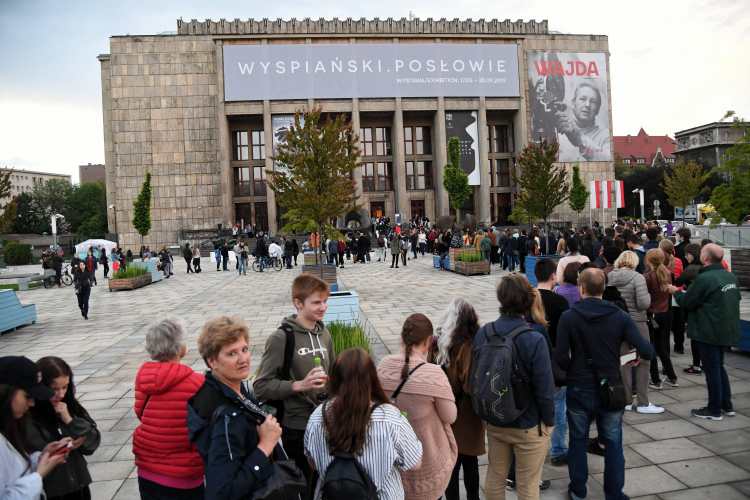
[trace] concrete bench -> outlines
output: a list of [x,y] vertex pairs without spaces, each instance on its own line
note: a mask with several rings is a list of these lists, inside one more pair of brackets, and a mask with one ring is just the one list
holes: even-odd
[[30,282],[42,281],[50,275],[35,275],[18,279],[18,291],[28,291]]
[[19,326],[23,325],[30,322],[35,324],[37,318],[35,305],[22,306],[13,290],[0,290],[0,332],[4,332],[8,330],[14,330]]

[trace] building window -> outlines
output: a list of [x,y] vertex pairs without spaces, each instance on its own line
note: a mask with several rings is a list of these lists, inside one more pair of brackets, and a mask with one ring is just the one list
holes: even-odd
[[32,177],[32,182],[36,182],[36,177]]
[[373,156],[373,151],[372,128],[360,128],[360,135],[361,151],[362,156]]
[[411,161],[406,161],[406,171],[407,189],[411,190],[416,189],[432,189],[432,162],[420,161],[416,162],[416,172],[414,168],[415,162]]
[[245,196],[251,196],[251,188],[250,167],[234,167],[234,182],[235,190],[234,196],[240,197]]
[[238,131],[232,133],[233,141],[233,160],[238,161],[243,161],[248,160],[248,135],[246,131]]
[[675,158],[665,158],[667,164],[674,164],[675,162]]
[[631,159],[629,158],[625,158],[624,160],[623,158],[623,163],[629,165],[631,164]]
[[393,190],[393,183],[392,162],[367,162],[362,165],[362,175],[363,191],[389,191]]
[[431,154],[431,132],[430,127],[415,127],[416,141],[416,154],[420,155],[425,154]]
[[646,162],[644,158],[637,158],[636,161],[637,164],[645,164]]
[[500,159],[495,161],[496,173],[496,183],[497,187],[510,187],[510,174],[509,159]]
[[265,160],[265,142],[264,131],[251,131],[252,147],[252,160]]
[[391,155],[391,131],[390,127],[379,127],[375,129],[376,131],[376,154],[379,156],[387,156]]
[[[495,147],[487,150],[496,153],[505,153],[509,152],[509,130],[507,125],[492,125],[492,143]],[[489,149],[490,144],[488,144]]]
[[405,147],[405,155],[414,155],[413,129],[412,127],[404,127]]
[[380,162],[377,164],[378,168],[378,183],[377,190],[381,190],[389,191],[393,190],[393,182],[392,163],[388,162]]
[[254,166],[253,170],[254,196],[264,196],[267,194],[266,187],[266,181],[265,176],[264,167]]
[[373,162],[367,162],[362,165],[362,177],[363,191],[375,191],[374,166]]

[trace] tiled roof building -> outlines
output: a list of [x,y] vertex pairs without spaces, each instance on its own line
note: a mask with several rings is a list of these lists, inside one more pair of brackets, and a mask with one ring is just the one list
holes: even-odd
[[619,153],[624,163],[631,166],[638,165],[643,165],[656,166],[675,163],[675,140],[667,136],[649,136],[642,127],[636,136],[629,135],[623,136],[614,136],[614,150]]

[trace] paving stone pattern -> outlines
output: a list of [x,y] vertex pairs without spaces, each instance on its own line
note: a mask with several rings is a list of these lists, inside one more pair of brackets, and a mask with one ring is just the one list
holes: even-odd
[[[162,313],[176,313],[186,319],[188,330],[188,352],[183,362],[202,372],[206,369],[197,351],[196,340],[202,325],[210,318],[223,314],[241,318],[249,325],[252,367],[257,367],[266,338],[276,329],[281,319],[293,311],[289,284],[302,268],[239,275],[232,271],[218,272],[207,261],[203,273],[186,275],[178,262],[176,276],[135,291],[109,292],[104,279],[92,290],[88,322],[80,316],[73,288],[34,289],[18,293],[22,304],[37,304],[38,322],[0,335],[0,356],[21,354],[35,360],[48,355],[62,356],[74,369],[79,398],[102,430],[102,445],[88,460],[93,479],[92,492],[94,500],[138,499],[137,478],[132,451],[132,432],[139,423],[133,411],[135,374],[148,357],[143,345],[147,325]],[[682,500],[703,498],[729,500],[750,497],[750,355],[736,350],[725,357],[737,416],[717,422],[691,418],[689,409],[706,406],[705,378],[681,373],[690,362],[689,344],[686,355],[672,357],[679,374],[679,387],[650,392],[650,401],[667,409],[659,416],[625,412],[623,428],[626,465],[626,493],[632,498]],[[361,312],[374,339],[376,359],[398,349],[401,324],[410,313],[422,312],[436,323],[443,308],[457,295],[473,304],[482,323],[495,319],[499,313],[494,289],[499,279],[508,274],[494,265],[490,276],[465,277],[433,269],[431,258],[421,257],[393,270],[388,263],[351,264],[338,271],[340,287],[359,292]],[[548,457],[542,478],[552,480],[551,488],[540,495],[544,500],[567,499],[568,469],[553,467]],[[589,455],[588,499],[603,499],[603,458]],[[480,458],[482,497],[488,461],[486,455]],[[506,492],[509,500],[517,498],[515,492]]]

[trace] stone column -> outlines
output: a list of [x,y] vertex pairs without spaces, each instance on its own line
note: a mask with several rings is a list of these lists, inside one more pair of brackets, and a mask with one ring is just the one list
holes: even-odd
[[[273,156],[272,131],[270,104],[270,100],[263,100],[263,111],[264,131],[266,142],[266,147],[265,170],[273,170],[273,160],[270,158]],[[269,229],[275,235],[278,231],[278,227],[276,219],[276,207],[275,194],[269,186],[267,189],[267,209]]]
[[434,137],[435,164],[434,166],[435,180],[436,212],[434,221],[438,217],[444,215],[449,215],[449,197],[443,186],[443,176],[444,168],[448,161],[447,156],[446,130],[445,127],[445,108],[444,97],[440,96],[438,99],[438,109],[435,114],[434,123],[434,127],[435,133]]
[[395,110],[393,119],[392,136],[392,148],[394,161],[393,168],[393,186],[394,188],[396,213],[401,213],[403,217],[409,218],[408,212],[407,201],[405,173],[405,144],[404,139],[402,101],[400,97],[395,97]]
[[480,180],[479,191],[479,207],[477,222],[484,223],[486,227],[491,223],[490,219],[489,206],[490,202],[489,198],[490,194],[489,188],[490,174],[487,162],[488,155],[487,140],[487,136],[486,101],[485,96],[479,97],[478,121],[478,137],[479,145],[478,149],[479,155]]
[[[352,107],[351,122],[354,136],[358,137],[360,129],[360,119],[358,107],[358,98],[352,98]],[[363,196],[362,175],[361,166],[352,170],[353,178],[356,184],[356,191],[359,203],[363,203]],[[360,141],[358,140],[352,144],[352,148],[360,146]],[[369,207],[366,207],[369,212]]]
[[230,158],[231,141],[228,122],[225,112],[225,101],[223,71],[223,40],[216,40],[216,47],[218,102],[217,118],[219,127],[219,149],[221,188],[221,206],[222,220],[226,220],[229,225],[233,227],[235,220],[235,214],[233,208],[233,175]]
[[[528,130],[527,121],[529,114],[527,107],[526,93],[531,90],[526,88],[528,84],[526,77],[527,73],[524,61],[524,40],[520,38],[517,42],[518,46],[518,66],[519,75],[523,75],[520,79],[520,87],[519,110],[515,112],[513,116],[511,129],[513,134],[513,155],[511,168],[516,170],[516,175],[520,176],[520,169],[515,160],[516,156],[523,150],[523,145],[528,141],[532,139]],[[520,193],[520,186],[516,185],[515,188],[516,195]],[[512,209],[514,209],[515,203],[515,197],[512,197]]]

